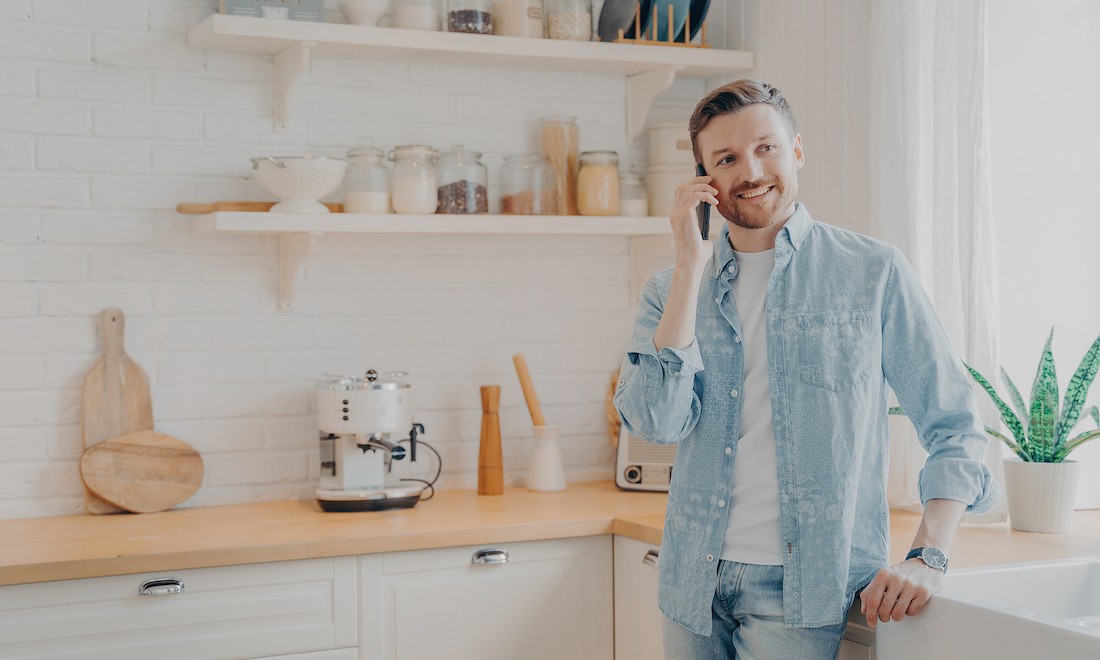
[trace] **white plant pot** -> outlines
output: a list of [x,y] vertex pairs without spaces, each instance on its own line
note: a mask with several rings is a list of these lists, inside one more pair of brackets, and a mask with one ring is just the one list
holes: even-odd
[[1028,532],[1063,533],[1070,529],[1081,465],[1073,460],[1060,463],[1038,463],[1021,461],[1017,459],[1004,459],[1004,467],[1011,529]]

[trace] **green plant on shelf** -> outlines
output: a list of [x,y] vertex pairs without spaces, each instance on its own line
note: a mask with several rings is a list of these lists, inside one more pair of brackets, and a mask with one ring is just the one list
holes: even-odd
[[[1100,366],[1100,336],[1095,340],[1082,359],[1068,385],[1059,410],[1059,388],[1051,345],[1054,331],[1053,327],[1044,347],[1032,388],[1029,406],[1024,400],[1020,392],[1002,366],[1000,377],[1009,394],[1012,407],[1004,400],[990,381],[968,364],[963,364],[972,377],[991,397],[1012,437],[1007,436],[992,428],[984,427],[987,434],[1003,442],[1023,461],[1041,463],[1061,463],[1074,450],[1090,440],[1100,437],[1100,409],[1096,406],[1084,407],[1086,396]],[[1079,433],[1071,438],[1070,434],[1077,424],[1090,416],[1098,428]],[[888,413],[902,415],[905,411],[900,407],[891,407]]]

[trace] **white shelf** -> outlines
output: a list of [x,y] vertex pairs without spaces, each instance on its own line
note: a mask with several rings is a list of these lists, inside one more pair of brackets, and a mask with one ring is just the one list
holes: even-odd
[[653,266],[672,245],[669,219],[664,217],[523,216],[511,215],[424,215],[308,214],[268,212],[216,212],[195,217],[196,229],[201,232],[246,235],[279,235],[279,301],[281,309],[289,309],[293,300],[301,268],[318,240],[326,234],[372,234],[376,235],[419,234],[453,235],[458,234],[503,235],[596,235],[629,237],[631,242],[632,295],[636,297]]
[[754,53],[717,49],[570,41],[453,33],[269,19],[213,14],[189,31],[189,46],[200,49],[276,55],[276,128],[285,130],[287,118],[287,98],[295,80],[312,57],[422,63],[533,70],[553,70],[628,76],[628,136],[633,140],[639,134],[652,99],[670,86],[676,75],[697,78],[728,76],[754,68]]

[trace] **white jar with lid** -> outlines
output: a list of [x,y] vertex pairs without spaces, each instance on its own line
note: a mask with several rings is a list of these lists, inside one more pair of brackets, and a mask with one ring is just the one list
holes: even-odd
[[434,148],[424,145],[404,145],[395,147],[388,157],[394,164],[390,189],[391,204],[395,212],[401,214],[434,214],[438,203],[438,175],[436,165],[438,153]]
[[493,34],[498,35],[537,38],[542,38],[544,33],[543,18],[543,0],[493,0]]
[[385,155],[383,151],[373,146],[373,140],[363,139],[348,152],[348,165],[345,177],[344,213],[383,214],[390,212],[389,189],[389,175],[384,161]]
[[580,214],[588,216],[615,216],[619,214],[620,192],[620,184],[618,168],[618,154],[613,151],[587,151],[580,154],[580,165],[577,188],[577,207]]
[[647,193],[640,173],[634,170],[632,166],[628,166],[622,173],[620,179],[620,215],[631,217],[643,217],[649,215]]
[[437,31],[441,29],[439,15],[432,0],[394,0],[391,8],[392,16],[392,26],[396,28]]

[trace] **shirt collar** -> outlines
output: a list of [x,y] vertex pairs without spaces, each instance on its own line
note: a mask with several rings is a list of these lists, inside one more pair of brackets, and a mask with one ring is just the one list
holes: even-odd
[[[790,245],[795,251],[800,247],[808,234],[813,221],[803,203],[797,202],[793,214],[786,222],[776,238],[776,248],[785,243]],[[729,240],[729,224],[724,221],[719,240],[714,243],[714,277],[717,278],[726,273],[730,280],[737,270],[734,251]]]

